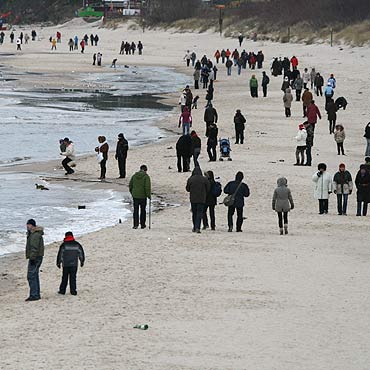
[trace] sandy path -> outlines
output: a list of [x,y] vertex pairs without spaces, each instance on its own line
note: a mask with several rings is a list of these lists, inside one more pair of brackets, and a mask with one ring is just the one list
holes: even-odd
[[[133,150],[130,154],[129,174],[145,161],[153,180],[155,193],[180,206],[156,214],[153,218],[153,230],[132,231],[130,222],[81,238],[87,254],[87,264],[79,274],[79,297],[56,296],[61,272],[55,267],[55,246],[47,250],[41,273],[43,301],[26,305],[25,260],[16,256],[1,262],[0,287],[1,301],[0,368],[9,369],[201,369],[283,369],[368,370],[369,356],[368,282],[370,278],[368,241],[368,219],[355,217],[355,196],[350,197],[349,217],[336,217],[334,197],[331,199],[329,216],[318,217],[316,203],[313,199],[311,177],[316,168],[293,168],[297,124],[301,122],[301,104],[293,104],[293,118],[286,120],[283,114],[279,79],[271,79],[269,99],[252,100],[248,93],[249,70],[241,77],[226,78],[224,68],[220,67],[214,103],[219,112],[221,136],[233,136],[232,116],[236,108],[241,108],[248,118],[247,141],[244,146],[233,145],[233,162],[208,163],[204,150],[201,157],[202,170],[212,169],[224,185],[239,170],[244,170],[252,194],[246,206],[246,221],[243,234],[226,233],[226,208],[217,206],[217,231],[193,235],[191,231],[188,197],[184,189],[188,174],[177,174],[174,148],[176,138]],[[314,164],[324,160],[332,174],[343,159],[354,176],[363,158],[364,147],[363,130],[366,123],[368,87],[362,78],[369,73],[369,49],[340,49],[326,46],[285,45],[266,43],[248,43],[245,48],[263,49],[268,60],[277,55],[297,55],[301,62],[301,68],[314,66],[325,75],[334,71],[338,81],[337,96],[345,95],[350,103],[347,111],[339,113],[339,121],[345,125],[348,139],[344,145],[349,156],[338,158],[334,141],[329,135],[325,117],[319,124],[315,137]],[[186,70],[180,62],[185,50],[196,45],[198,54],[212,54],[216,48],[236,47],[236,40],[226,40],[212,34],[171,34],[159,31],[142,33],[122,29],[114,31],[100,30],[104,54],[110,60],[121,38],[142,40],[146,48],[142,63],[174,66]],[[68,71],[80,64],[79,71],[90,71],[92,67],[84,65],[82,56],[63,53],[63,63],[51,53],[37,54],[46,48],[39,42],[36,48],[10,61],[18,69]],[[271,196],[279,175],[287,176],[297,207],[291,214],[291,234],[285,238],[277,235],[276,215],[271,210]],[[94,158],[79,162],[84,178],[97,178],[98,168]],[[203,134],[202,109],[194,113],[195,128]],[[175,128],[177,115],[160,122],[160,127]],[[150,328],[146,333],[131,328],[136,323],[148,323]],[[116,164],[110,159],[107,177],[116,178]],[[73,27],[84,33],[90,30],[75,23]],[[140,64],[137,56],[127,60],[134,64]],[[323,111],[323,100],[319,99],[319,106]],[[46,39],[51,31],[43,30]]]

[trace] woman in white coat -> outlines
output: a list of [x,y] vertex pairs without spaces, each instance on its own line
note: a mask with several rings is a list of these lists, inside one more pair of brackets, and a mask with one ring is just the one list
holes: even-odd
[[319,163],[318,166],[318,172],[314,174],[312,179],[315,184],[315,190],[314,192],[315,198],[319,200],[319,214],[327,214],[328,212],[329,201],[329,197],[333,190],[332,176],[326,172],[327,167],[325,163]]

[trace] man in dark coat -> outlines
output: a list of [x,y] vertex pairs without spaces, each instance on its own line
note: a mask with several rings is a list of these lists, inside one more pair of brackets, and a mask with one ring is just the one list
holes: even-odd
[[218,119],[218,115],[216,110],[213,106],[212,104],[209,104],[204,113],[204,120],[206,124],[206,136],[208,136],[208,130],[210,125],[214,123],[217,123]]
[[314,129],[312,125],[307,121],[303,123],[307,133],[306,144],[306,162],[305,166],[311,166],[312,164],[312,148],[314,144]]
[[126,176],[126,167],[127,153],[129,149],[128,141],[127,141],[122,133],[121,132],[118,136],[118,140],[116,150],[115,159],[118,160],[118,164],[119,170],[120,175],[119,178],[125,178]]
[[228,231],[231,232],[233,231],[233,216],[236,209],[237,213],[236,232],[242,232],[243,217],[244,199],[250,195],[250,191],[248,185],[242,182],[244,177],[243,171],[236,174],[235,180],[228,183],[224,189],[224,193],[230,195],[235,195],[235,200],[233,205],[228,207]]
[[356,216],[367,216],[368,203],[370,202],[370,174],[367,169],[366,165],[361,165],[355,179],[355,182],[357,190],[357,212]]
[[261,83],[263,91],[263,97],[267,97],[267,92],[268,84],[270,83],[270,79],[267,75],[265,71],[263,71],[262,74],[263,75],[262,79],[262,83]]
[[58,293],[64,295],[66,291],[67,285],[69,280],[70,287],[70,291],[71,295],[77,295],[77,288],[76,279],[78,267],[78,260],[82,268],[85,261],[85,256],[83,248],[79,243],[75,240],[72,232],[66,232],[65,235],[64,241],[61,245],[57,256],[57,260],[56,264],[59,269],[63,265],[63,270],[62,281]]
[[200,228],[201,222],[204,212],[206,201],[207,195],[210,190],[210,183],[208,179],[202,174],[200,167],[196,167],[192,172],[192,176],[188,179],[186,187],[186,191],[190,193],[190,198],[192,214],[193,228],[193,232],[200,233]]
[[217,124],[213,123],[209,125],[208,131],[207,150],[207,152],[209,156],[209,161],[213,162],[217,160],[216,150],[218,142],[218,129]]
[[234,117],[235,130],[236,134],[236,140],[235,144],[239,144],[239,140],[240,140],[240,144],[243,144],[244,142],[244,133],[246,120],[239,109],[238,109]]
[[182,135],[178,140],[176,144],[177,164],[178,172],[188,172],[190,169],[190,159],[192,155],[193,145],[192,139],[190,135]]

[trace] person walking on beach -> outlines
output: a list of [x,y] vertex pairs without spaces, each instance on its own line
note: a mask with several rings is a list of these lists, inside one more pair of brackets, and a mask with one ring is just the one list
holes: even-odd
[[133,229],[138,229],[140,220],[141,229],[146,229],[146,211],[147,199],[151,200],[151,180],[147,172],[148,170],[146,165],[142,165],[139,172],[136,172],[131,178],[129,185],[129,190],[133,198],[133,204],[134,208],[133,217]]
[[366,157],[370,156],[370,122],[366,125],[365,130],[364,137],[366,138],[367,144],[365,154]]
[[303,124],[305,128],[307,134],[306,141],[306,162],[305,166],[311,166],[312,162],[312,149],[314,142],[314,131],[313,126],[306,121]]
[[185,135],[180,136],[176,144],[177,165],[178,171],[179,172],[189,172],[190,170],[190,160],[192,153],[192,139],[190,135],[189,134],[185,134]]
[[337,115],[337,107],[333,99],[331,98],[330,98],[327,103],[325,107],[328,116],[329,126],[329,132],[330,134],[334,134],[334,130],[336,125]]
[[187,51],[183,59],[186,60],[187,67],[191,66],[190,65],[191,59],[191,55],[190,50],[187,50]]
[[190,193],[190,197],[192,216],[193,227],[192,232],[200,233],[201,220],[202,220],[204,213],[207,196],[210,189],[210,183],[206,177],[202,173],[200,167],[195,167],[192,173],[192,175],[188,180],[186,186],[186,191]]
[[13,30],[10,35],[11,44],[12,43],[14,43],[14,40],[15,36]]
[[99,179],[103,181],[106,177],[106,163],[108,159],[108,156],[109,146],[106,140],[106,136],[99,136],[98,138],[99,146],[96,147],[94,151],[98,153],[98,161],[100,165],[101,171],[101,172]]
[[309,105],[308,105],[306,113],[308,123],[312,125],[314,130],[318,118],[320,119],[322,118],[321,115],[319,108],[315,105],[315,101],[313,99]]
[[78,50],[78,42],[79,40],[77,34],[74,38],[74,50]]
[[304,164],[305,158],[304,154],[306,149],[307,133],[304,124],[300,124],[298,132],[296,137],[295,138],[297,142],[296,153],[296,161],[295,166],[303,166]]
[[129,148],[128,142],[125,137],[123,133],[118,134],[118,140],[117,142],[115,158],[118,162],[119,172],[119,178],[125,178],[126,176],[126,164],[127,156]]
[[337,144],[337,154],[340,155],[340,154],[345,155],[344,150],[344,142],[346,137],[343,125],[339,124],[335,126],[334,138]]
[[39,270],[43,260],[44,254],[44,242],[43,237],[44,233],[43,228],[36,225],[36,222],[33,218],[27,221],[27,232],[26,255],[26,259],[28,259],[28,265],[27,278],[29,285],[30,291],[29,296],[26,300],[27,302],[32,301],[36,301],[41,299],[40,290]]
[[362,164],[355,178],[355,182],[357,190],[357,211],[356,216],[367,216],[368,204],[370,201],[370,174],[368,170],[366,165]]
[[21,50],[21,45],[22,43],[20,38],[17,38],[16,43],[17,47],[17,51],[21,51],[22,49]]
[[293,89],[295,89],[296,95],[296,101],[300,101],[301,99],[301,97],[303,86],[304,85],[302,77],[301,77],[299,73],[293,84]]
[[72,38],[70,38],[68,44],[70,53],[71,51],[72,53],[74,46],[74,42]]
[[303,117],[306,117],[307,113],[307,108],[310,104],[313,99],[313,96],[311,92],[308,88],[305,88],[305,90],[302,96],[303,110]]
[[83,267],[85,262],[85,256],[83,248],[80,243],[75,240],[73,233],[69,231],[65,233],[65,237],[63,242],[60,246],[58,252],[56,264],[59,269],[63,266],[63,270],[62,279],[59,289],[58,294],[65,295],[69,279],[70,291],[71,295],[77,295],[77,282],[76,282],[78,267],[78,261],[80,261],[80,266]]
[[95,52],[93,55],[93,61],[92,65],[95,66],[96,64],[96,60],[97,56]]
[[270,79],[264,70],[262,73],[262,82],[261,84],[263,92],[263,97],[267,97],[267,92],[268,84],[270,83]]
[[56,50],[57,49],[56,46],[57,42],[55,38],[53,38],[51,42],[52,46],[51,45],[51,50]]
[[139,55],[142,55],[143,47],[143,45],[141,41],[139,41],[137,46]]
[[178,127],[180,128],[182,125],[182,135],[189,135],[190,133],[190,128],[192,125],[192,117],[190,112],[189,111],[188,106],[185,106],[183,111],[180,116],[179,119]]
[[288,117],[286,118],[291,117],[291,105],[293,100],[293,96],[290,88],[287,88],[283,96],[283,100],[285,111],[285,116]]
[[227,71],[227,75],[230,76],[231,76],[232,69],[233,63],[230,59],[227,59],[227,60],[225,64]]
[[272,204],[272,209],[277,212],[278,218],[278,223],[280,234],[281,235],[285,234],[286,236],[288,233],[288,212],[294,209],[294,204],[290,189],[287,186],[287,179],[284,177],[282,177],[277,180],[277,187],[273,193]]
[[199,89],[200,72],[200,70],[196,69],[195,69],[193,73],[194,81],[194,89]]
[[324,80],[320,73],[317,73],[314,82],[316,94],[318,96],[323,96],[323,92],[322,89],[324,85]]
[[209,190],[207,194],[206,201],[203,218],[203,231],[210,227],[209,226],[207,212],[209,209],[210,222],[211,226],[211,230],[214,231],[216,227],[215,212],[215,208],[217,204],[217,199],[222,193],[222,187],[220,183],[215,181],[214,175],[213,171],[206,171],[205,175],[209,182],[210,186]]
[[246,121],[245,117],[243,115],[239,109],[238,109],[234,117],[234,124],[235,128],[236,140],[235,144],[243,144],[244,142],[244,133]]
[[82,39],[80,43],[81,49],[81,53],[84,53],[85,47],[85,41],[83,40]]
[[258,81],[255,76],[256,75],[252,75],[252,76],[250,80],[250,93],[252,98],[258,98]]
[[66,171],[65,175],[69,175],[74,173],[74,171],[68,164],[74,160],[75,158],[75,150],[73,142],[66,137],[63,141],[66,147],[66,148],[65,152],[61,152],[60,154],[66,158],[61,162],[63,167]]
[[234,196],[234,201],[228,207],[228,232],[233,232],[233,218],[235,211],[237,212],[236,231],[238,232],[242,232],[242,227],[244,219],[243,216],[243,210],[245,203],[243,199],[249,197],[250,191],[248,185],[243,182],[244,176],[243,172],[238,172],[235,177],[235,180],[228,183],[224,189],[224,193],[230,195]]
[[315,197],[319,202],[319,215],[328,214],[329,201],[329,197],[333,190],[333,186],[332,179],[331,175],[326,171],[327,167],[325,163],[319,163],[318,166],[318,172],[313,175],[312,179],[315,184]]
[[341,163],[339,166],[339,170],[334,176],[333,181],[333,185],[334,193],[337,197],[337,205],[338,215],[347,215],[347,211],[348,197],[352,193],[353,189],[353,184],[352,177],[349,171],[346,171],[345,164]]
[[198,158],[199,158],[201,151],[201,140],[197,134],[196,131],[193,130],[191,133],[192,147],[192,154],[194,162],[194,167],[200,166],[199,165]]
[[207,152],[209,157],[209,161],[214,163],[217,159],[217,157],[216,150],[218,142],[218,128],[216,124],[212,122],[208,128]]
[[102,65],[102,54],[99,52],[98,51],[97,58],[97,65],[100,66]]
[[218,119],[218,114],[216,109],[214,108],[212,104],[209,104],[205,110],[204,115],[204,121],[206,124],[206,134],[204,135],[208,136],[209,126],[214,123],[218,124],[217,123]]

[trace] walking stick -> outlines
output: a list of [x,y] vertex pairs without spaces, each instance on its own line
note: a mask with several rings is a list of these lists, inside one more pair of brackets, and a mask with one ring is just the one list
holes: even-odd
[[149,231],[151,228],[151,198],[149,198]]

